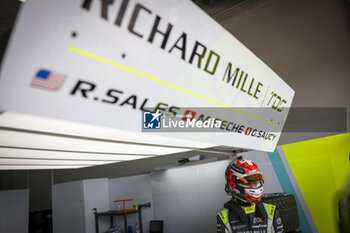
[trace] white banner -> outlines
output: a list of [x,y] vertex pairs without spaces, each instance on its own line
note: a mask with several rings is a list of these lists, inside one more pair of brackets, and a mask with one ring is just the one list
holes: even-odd
[[[141,1],[129,0],[102,1],[98,0],[29,0],[22,8],[1,70],[0,83],[0,109],[104,126],[140,133],[143,126],[142,110],[159,111],[169,114],[184,114],[194,108],[209,108],[203,113],[196,112],[198,116],[216,118],[223,122],[222,132],[177,132],[157,133],[161,135],[225,145],[269,151],[274,150],[293,99],[294,91],[277,75],[237,40],[189,0],[145,0]],[[234,113],[232,116],[216,116],[215,107]],[[260,107],[269,110],[260,113]],[[235,124],[239,130],[231,127]]]

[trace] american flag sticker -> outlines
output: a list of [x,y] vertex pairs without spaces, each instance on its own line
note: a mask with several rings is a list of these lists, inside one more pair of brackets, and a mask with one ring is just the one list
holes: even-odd
[[62,85],[66,78],[66,76],[58,73],[53,72],[46,70],[40,69],[36,74],[36,75],[31,83],[31,86],[37,87],[50,90],[58,90]]

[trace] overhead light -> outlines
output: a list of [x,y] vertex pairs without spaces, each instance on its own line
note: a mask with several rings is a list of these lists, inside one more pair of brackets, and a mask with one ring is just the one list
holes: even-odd
[[0,158],[5,158],[38,159],[47,159],[54,160],[52,159],[79,161],[79,160],[90,161],[104,161],[108,162],[108,161],[112,162],[132,160],[152,157],[154,156],[146,155],[120,154],[115,154],[113,153],[109,154],[89,152],[82,152],[62,151],[46,150],[42,149],[24,148],[10,148],[0,148]]
[[0,170],[11,169],[55,169],[76,168],[131,160],[140,159],[188,151],[213,146],[212,144],[157,136],[151,134],[130,132],[116,129],[77,123],[29,115],[10,112],[3,112],[0,116]]
[[51,165],[53,166],[43,165],[45,166],[35,165],[32,166],[28,165],[0,165],[0,170],[31,170],[48,169],[73,169],[87,167],[85,166],[57,166]]
[[109,163],[113,163],[110,161],[90,161],[82,160],[78,161],[66,160],[49,160],[31,159],[27,159],[7,158],[0,158],[0,166],[3,165],[32,165],[36,166],[36,165],[40,166],[44,165],[49,166],[85,166],[100,165]]
[[32,131],[53,133],[57,134],[74,136],[89,137],[99,139],[112,140],[121,142],[132,142],[142,144],[148,144],[152,145],[154,144],[183,149],[195,149],[206,148],[216,146],[215,144],[173,138],[169,138],[146,133],[138,133],[116,129],[73,122],[54,119],[11,112],[5,112],[0,115],[0,126],[17,129],[30,130]]
[[138,154],[149,155],[161,155],[181,152],[187,149],[172,148],[159,146],[155,146],[139,145],[131,143],[121,143],[109,141],[99,140],[89,140],[70,137],[53,136],[49,135],[23,132],[19,132],[7,130],[0,130],[0,146],[32,148],[47,149],[64,150],[88,152],[92,151],[104,153]]

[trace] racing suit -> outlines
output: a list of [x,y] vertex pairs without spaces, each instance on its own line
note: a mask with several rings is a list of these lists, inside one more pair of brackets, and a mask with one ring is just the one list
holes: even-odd
[[256,204],[248,205],[242,202],[236,200],[232,200],[224,204],[225,209],[217,215],[217,233],[284,233],[283,225],[278,211],[275,205],[268,204],[259,202]]

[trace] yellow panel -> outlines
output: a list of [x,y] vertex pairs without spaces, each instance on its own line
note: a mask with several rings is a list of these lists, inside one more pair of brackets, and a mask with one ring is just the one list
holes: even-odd
[[340,170],[331,164],[335,163],[335,158],[330,159],[329,150],[332,150],[331,154],[337,154],[337,158],[345,156],[345,151],[349,157],[349,150],[340,148],[349,147],[347,140],[350,134],[344,134],[335,136],[306,141],[281,146],[300,189],[306,203],[317,228],[320,233],[334,233],[338,231],[337,226],[337,206],[335,201],[337,197],[336,191],[337,189],[336,182],[337,178],[341,184],[339,177],[344,178],[344,165]]
[[350,153],[350,133],[344,134],[325,138],[331,163],[332,166],[336,184],[337,192],[343,192],[344,187],[349,176],[350,170],[350,163],[349,159]]

